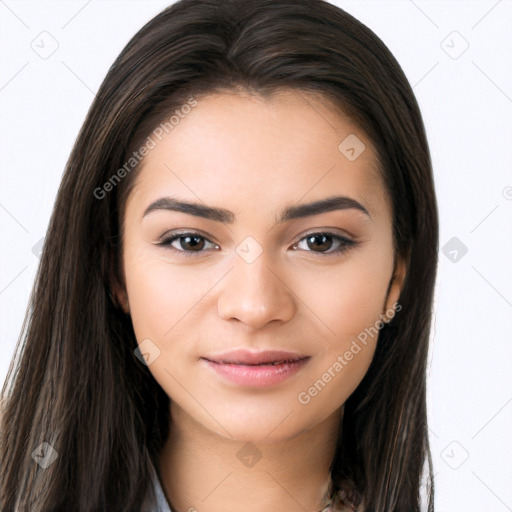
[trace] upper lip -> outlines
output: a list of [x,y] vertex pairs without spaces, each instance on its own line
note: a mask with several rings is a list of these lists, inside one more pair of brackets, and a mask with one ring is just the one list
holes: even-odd
[[309,356],[293,352],[282,350],[268,350],[255,352],[244,349],[238,349],[205,357],[203,358],[213,362],[229,364],[254,365],[281,362],[290,362],[295,361],[309,357]]

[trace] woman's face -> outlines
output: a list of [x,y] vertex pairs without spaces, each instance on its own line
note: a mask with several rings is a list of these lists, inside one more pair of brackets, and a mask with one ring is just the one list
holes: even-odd
[[218,434],[244,441],[288,439],[315,426],[337,411],[358,385],[370,365],[384,313],[392,317],[403,279],[403,265],[397,266],[398,276],[392,283],[393,269],[392,209],[375,163],[375,152],[365,134],[328,103],[303,92],[283,91],[268,100],[244,94],[218,93],[203,99],[164,136],[146,155],[125,209],[123,258],[124,296],[139,345],[151,372],[180,413]]

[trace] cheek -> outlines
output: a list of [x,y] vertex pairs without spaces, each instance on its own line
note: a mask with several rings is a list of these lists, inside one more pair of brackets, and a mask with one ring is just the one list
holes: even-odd
[[194,305],[207,290],[207,286],[201,281],[193,270],[171,265],[153,255],[149,256],[143,252],[127,252],[125,263],[125,275],[126,287],[129,299],[130,314],[137,339],[149,338],[162,341],[177,322],[192,309]]
[[296,398],[300,410],[311,418],[325,417],[345,402],[357,387],[366,374],[374,355],[379,332],[381,310],[387,287],[387,274],[378,269],[376,265],[368,265],[361,263],[348,265],[316,280],[315,293],[309,292],[310,306],[329,329],[328,335],[322,339],[322,348],[310,372],[303,375]]
[[387,288],[391,277],[392,255],[387,258],[386,251],[381,251],[379,257],[374,257],[370,254],[356,253],[344,263],[330,266],[321,272],[315,272],[313,280],[306,269],[293,275],[293,288],[296,293],[313,313],[321,320],[321,324],[325,327],[326,339],[333,345],[342,345],[353,338],[380,319],[380,315],[383,311]]
[[341,405],[355,389],[366,373],[371,363],[382,324],[380,321],[392,267],[392,250],[386,251],[381,247],[377,250],[356,253],[339,266],[330,266],[320,273],[316,273],[313,287],[310,279],[306,279],[306,269],[304,275],[294,274],[294,286],[298,296],[302,298],[308,307],[305,311],[310,311],[315,323],[323,326],[322,331],[325,335],[316,339],[321,346],[315,363],[308,374],[304,375],[300,384],[302,395],[298,395],[298,402],[303,405],[310,404],[312,414],[319,414],[323,410],[330,410],[332,405]]

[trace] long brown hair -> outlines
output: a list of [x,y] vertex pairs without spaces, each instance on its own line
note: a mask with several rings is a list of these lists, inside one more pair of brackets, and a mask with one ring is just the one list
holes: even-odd
[[[421,114],[412,90],[400,66],[382,41],[369,29],[340,8],[319,0],[181,0],[158,14],[133,37],[111,67],[94,100],[68,160],[49,225],[38,272],[17,349],[2,390],[2,415],[0,427],[0,509],[4,511],[139,511],[169,427],[169,399],[148,370],[134,354],[137,344],[131,322],[108,294],[121,252],[123,207],[140,165],[125,166],[155,127],[180,106],[216,91],[242,88],[264,96],[283,88],[315,92],[333,101],[367,134],[377,151],[381,170],[392,205],[395,251],[409,263],[400,299],[402,310],[380,333],[375,355],[364,379],[345,403],[342,432],[332,466],[333,485],[355,504],[363,499],[367,512],[419,512],[422,475],[427,466],[429,511],[433,511],[433,481],[426,415],[426,370],[438,249],[438,215],[429,150]],[[36,463],[32,453],[46,441],[59,456],[46,470]]]

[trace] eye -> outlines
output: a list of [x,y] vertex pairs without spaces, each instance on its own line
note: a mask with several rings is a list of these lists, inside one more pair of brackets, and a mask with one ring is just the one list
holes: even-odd
[[[304,249],[304,244],[307,252],[312,252],[323,255],[341,254],[356,246],[357,242],[330,232],[315,232],[307,235],[296,244],[292,246],[295,251],[297,247]],[[299,247],[301,243],[303,246]]]
[[[328,232],[315,232],[309,234],[304,237],[297,243],[292,246],[293,251],[299,249],[321,255],[334,255],[343,253],[356,246],[357,242],[336,234]],[[166,234],[158,245],[166,246],[177,252],[182,253],[186,256],[191,256],[203,252],[209,248],[216,250],[221,249],[218,245],[212,242],[198,232],[183,232]]]
[[219,249],[219,246],[210,241],[205,237],[198,233],[192,232],[183,232],[181,233],[172,233],[163,238],[161,242],[157,245],[167,246],[171,247],[175,251],[183,253],[188,256],[197,253],[204,252],[203,250],[209,243],[215,249]]

